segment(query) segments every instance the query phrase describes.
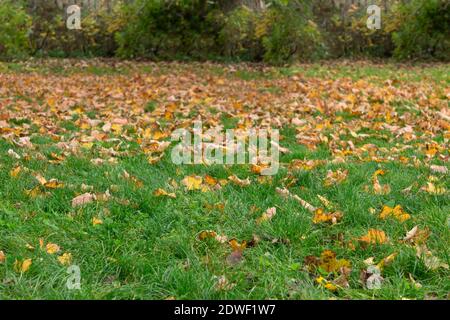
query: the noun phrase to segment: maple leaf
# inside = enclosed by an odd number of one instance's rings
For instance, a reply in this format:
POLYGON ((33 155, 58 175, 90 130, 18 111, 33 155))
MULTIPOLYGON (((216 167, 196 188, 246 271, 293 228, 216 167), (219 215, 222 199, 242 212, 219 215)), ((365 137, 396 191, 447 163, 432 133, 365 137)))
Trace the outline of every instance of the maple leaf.
POLYGON ((403 222, 410 219, 411 218, 410 214, 406 213, 402 208, 400 205, 397 205, 393 208, 390 207, 385 205, 382 210, 379 216, 383 220, 389 218, 387 217, 392 217, 396 219, 401 222, 403 222))
POLYGON ((384 231, 379 230, 375 229, 369 229, 367 234, 359 238, 358 240, 364 243, 371 244, 382 244, 387 243, 388 239, 384 231))
POLYGON ((50 254, 54 254, 60 251, 60 247, 56 244, 52 243, 47 243, 46 248, 46 252, 50 254))
POLYGON ((186 186, 187 190, 200 190, 202 187, 203 178, 199 176, 186 176, 181 182, 182 184, 186 186))
POLYGON ((63 265, 70 265, 72 261, 72 254, 70 253, 64 253, 64 254, 58 257, 57 260, 63 265))

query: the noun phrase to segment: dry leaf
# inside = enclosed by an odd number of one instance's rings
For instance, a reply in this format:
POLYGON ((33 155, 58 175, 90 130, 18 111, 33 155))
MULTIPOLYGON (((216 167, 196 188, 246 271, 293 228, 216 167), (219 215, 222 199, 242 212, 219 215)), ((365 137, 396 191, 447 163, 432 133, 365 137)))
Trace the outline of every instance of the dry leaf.
POLYGON ((249 178, 243 180, 238 178, 236 175, 231 175, 233 176, 229 176, 228 179, 237 185, 242 186, 242 187, 247 186, 251 184, 251 182, 249 178))
POLYGON ((382 244, 386 243, 388 239, 387 238, 384 232, 384 231, 373 229, 369 229, 367 234, 359 238, 358 240, 364 243, 371 244, 382 244))
POLYGON ((383 206, 383 208, 379 216, 383 220, 389 218, 387 217, 392 217, 401 222, 403 222, 410 219, 411 218, 410 214, 406 213, 402 208, 400 205, 397 205, 393 208, 392 208, 388 206, 383 206))
POLYGON ((26 259, 22 262, 18 260, 15 261, 14 266, 14 270, 17 272, 24 273, 28 271, 32 264, 32 259, 26 259))
POLYGON ((72 207, 76 207, 91 203, 92 202, 95 200, 95 195, 94 195, 90 193, 85 193, 72 199, 72 207))
POLYGON ((165 196, 172 198, 176 198, 176 197, 175 193, 169 193, 163 189, 159 188, 153 192, 153 196, 154 195, 158 197, 165 196))
POLYGON ((348 176, 348 170, 343 170, 345 171, 340 170, 334 171, 328 170, 324 183, 324 185, 328 187, 335 184, 339 184, 346 180, 348 176))
POLYGON ((270 208, 268 208, 262 215, 262 216, 257 219, 256 222, 259 224, 265 221, 267 221, 271 220, 276 213, 276 208, 274 207, 270 208))
POLYGON ((447 174, 448 172, 448 168, 444 166, 432 165, 430 167, 431 171, 435 172, 436 173, 447 174))
POLYGON ((64 254, 58 257, 57 260, 63 265, 70 265, 72 262, 72 254, 70 253, 64 253, 64 254))
POLYGON ((21 172, 22 171, 22 167, 21 166, 17 166, 10 171, 10 176, 14 178, 17 178, 21 172))
POLYGON ((99 218, 95 217, 93 217, 92 220, 92 225, 94 226, 98 225, 103 224, 103 220, 99 218))
POLYGON ((60 247, 56 244, 52 243, 48 243, 46 246, 46 249, 47 253, 52 254, 54 254, 60 251, 60 247))
POLYGON ((199 176, 187 176, 180 182, 187 187, 187 190, 200 190, 202 186, 203 178, 199 176))

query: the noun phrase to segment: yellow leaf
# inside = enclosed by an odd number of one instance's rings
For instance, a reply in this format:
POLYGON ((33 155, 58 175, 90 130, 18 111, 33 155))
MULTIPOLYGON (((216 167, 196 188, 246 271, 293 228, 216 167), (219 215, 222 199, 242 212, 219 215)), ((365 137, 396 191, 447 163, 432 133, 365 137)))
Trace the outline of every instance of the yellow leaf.
POLYGON ((199 241, 200 240, 204 240, 208 238, 215 238, 217 235, 218 234, 214 231, 208 230, 204 230, 203 232, 202 230, 198 236, 199 241))
POLYGON ((60 251, 60 247, 56 244, 52 243, 48 243, 46 246, 46 249, 47 253, 52 254, 54 254, 60 251))
POLYGON ((231 239, 229 242, 230 246, 232 247, 233 251, 242 251, 246 248, 247 244, 247 242, 245 240, 241 243, 240 243, 235 239, 231 239))
POLYGON ((169 193, 163 189, 159 188, 153 192, 153 196, 154 195, 158 197, 162 196, 166 196, 172 198, 176 198, 176 197, 175 193, 169 193))
POLYGON ((211 176, 207 175, 206 175, 204 179, 206 184, 207 184, 211 186, 216 186, 218 184, 218 180, 211 176))
POLYGON ((203 181, 202 177, 198 176, 187 176, 181 181, 187 188, 187 190, 200 190, 202 185, 202 181, 203 181))
POLYGON ((97 225, 103 224, 103 220, 99 218, 95 217, 93 217, 92 222, 92 223, 94 226, 97 225))
POLYGON ((389 217, 392 217, 396 219, 401 222, 403 222, 410 219, 411 217, 409 214, 404 211, 400 205, 397 205, 393 208, 392 208, 388 206, 383 206, 383 208, 379 216, 383 220, 389 217))
POLYGON ((22 262, 17 260, 16 260, 14 264, 14 268, 16 272, 24 273, 27 272, 32 264, 32 259, 27 259, 22 262))
POLYGON ((369 229, 367 234, 358 239, 359 240, 368 244, 381 244, 386 243, 388 239, 387 238, 384 232, 384 231, 373 229, 369 229))
POLYGON ((326 250, 322 252, 319 263, 319 267, 325 271, 328 272, 335 272, 339 271, 342 267, 350 268, 351 264, 348 260, 342 259, 337 260, 336 255, 333 251, 329 250, 326 250))
POLYGON ((14 178, 17 178, 22 170, 22 167, 20 166, 16 166, 15 168, 10 171, 10 176, 14 178))
POLYGON ((338 290, 336 289, 338 289, 336 285, 335 285, 331 282, 327 280, 321 276, 319 277, 317 277, 316 280, 317 283, 322 286, 328 290, 333 292, 338 290))
POLYGON ((6 259, 6 256, 3 251, 0 250, 0 263, 4 263, 6 259))
POLYGON ((70 265, 72 261, 72 257, 71 253, 64 253, 64 254, 58 257, 57 260, 63 265, 70 265))
POLYGON ((314 211, 313 223, 317 224, 320 223, 327 222, 331 222, 332 224, 336 224, 342 217, 342 213, 338 212, 339 211, 330 213, 325 212, 320 208, 314 211))
POLYGON ((60 182, 56 179, 51 179, 51 180, 43 184, 44 186, 45 187, 49 189, 56 189, 61 188, 65 185, 64 184, 60 182))

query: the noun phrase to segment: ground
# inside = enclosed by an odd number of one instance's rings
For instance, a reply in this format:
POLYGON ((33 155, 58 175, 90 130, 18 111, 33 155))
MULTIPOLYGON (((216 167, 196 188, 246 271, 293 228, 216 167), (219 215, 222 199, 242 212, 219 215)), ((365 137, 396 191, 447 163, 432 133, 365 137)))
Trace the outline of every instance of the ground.
POLYGON ((450 69, 449 64, 407 65, 343 62, 277 67, 239 64, 130 62, 106 60, 37 60, 28 62, 0 64, 0 292, 0 299, 397 299, 446 299, 449 294, 449 196, 448 189, 450 69), (175 165, 171 159, 170 133, 178 128, 192 128, 192 121, 200 116, 206 128, 221 125, 224 129, 269 127, 280 130, 280 169, 275 176, 261 176, 259 165, 175 165), (73 280, 73 265, 80 269, 80 290, 66 285, 73 280))

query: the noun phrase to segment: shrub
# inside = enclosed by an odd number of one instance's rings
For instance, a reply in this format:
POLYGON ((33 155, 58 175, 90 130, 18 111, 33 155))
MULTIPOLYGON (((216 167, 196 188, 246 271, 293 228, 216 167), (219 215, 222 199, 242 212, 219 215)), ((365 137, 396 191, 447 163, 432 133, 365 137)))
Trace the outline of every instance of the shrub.
POLYGON ((21 5, 21 4, 16 1, 10 0, 2 0, 0 3, 0 57, 5 58, 20 57, 29 53, 28 33, 31 25, 31 20, 21 5))
POLYGON ((265 13, 267 17, 268 25, 262 37, 263 45, 265 50, 264 57, 265 61, 278 64, 288 62, 295 60, 311 60, 320 57, 324 52, 323 40, 319 28, 313 20, 311 1, 301 0, 291 0, 289 1, 275 1, 270 8, 265 13))
POLYGON ((283 1, 279 0, 270 2, 271 6, 265 10, 251 10, 245 6, 238 7, 227 16, 224 26, 220 34, 220 38, 223 44, 225 54, 229 56, 236 56, 251 60, 263 60, 270 63, 279 64, 299 60, 310 60, 319 56, 323 51, 322 40, 319 29, 314 22, 309 1, 303 0, 295 0, 283 1))
POLYGON ((397 7, 397 13, 401 22, 393 35, 393 39, 396 47, 394 53, 396 57, 404 59, 407 58, 436 58, 444 60, 450 60, 450 2, 447 0, 429 0, 425 1, 417 0, 413 0, 411 3, 397 7))
POLYGON ((151 1, 139 0, 125 8, 130 21, 123 30, 117 33, 116 38, 119 45, 118 55, 128 57, 138 57, 167 58, 171 59, 184 57, 205 58, 212 54, 218 53, 216 45, 222 19, 218 6, 215 2, 204 0, 189 0, 171 1, 157 0, 151 1))

